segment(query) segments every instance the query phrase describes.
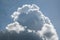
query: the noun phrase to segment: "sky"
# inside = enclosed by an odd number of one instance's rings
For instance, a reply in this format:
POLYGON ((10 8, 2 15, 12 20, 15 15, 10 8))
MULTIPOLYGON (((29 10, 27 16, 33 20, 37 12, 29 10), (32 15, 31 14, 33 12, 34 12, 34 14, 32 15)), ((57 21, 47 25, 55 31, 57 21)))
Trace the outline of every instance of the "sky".
POLYGON ((60 37, 60 30, 59 32, 60 28, 59 25, 60 27, 60 13, 59 15, 60 11, 60 7, 59 9, 60 5, 60 0, 0 0, 0 29, 4 29, 8 23, 11 23, 13 21, 10 16, 14 11, 16 11, 17 8, 20 7, 25 4, 35 4, 39 6, 41 11, 42 11, 43 14, 49 17, 52 23, 56 29, 57 32, 59 37, 60 37), (8 21, 9 20, 11 21, 8 21))

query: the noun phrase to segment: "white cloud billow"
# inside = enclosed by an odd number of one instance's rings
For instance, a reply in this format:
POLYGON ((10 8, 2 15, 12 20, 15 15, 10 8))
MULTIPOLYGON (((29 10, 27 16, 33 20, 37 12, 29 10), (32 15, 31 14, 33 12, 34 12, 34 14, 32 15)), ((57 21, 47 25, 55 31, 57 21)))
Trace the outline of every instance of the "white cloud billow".
POLYGON ((58 40, 58 36, 54 27, 50 21, 51 20, 47 17, 43 15, 38 6, 34 4, 30 5, 26 4, 27 5, 23 5, 23 6, 18 8, 17 11, 14 12, 11 16, 13 19, 14 23, 11 23, 7 25, 6 29, 9 31, 16 31, 18 33, 21 31, 25 31, 26 28, 28 32, 33 32, 39 35, 44 39, 42 40, 58 40))
POLYGON ((24 27, 17 22, 13 22, 15 23, 9 23, 11 24, 7 25, 6 29, 9 31, 13 31, 12 30, 17 32, 18 34, 20 31, 24 31, 25 30, 24 27))

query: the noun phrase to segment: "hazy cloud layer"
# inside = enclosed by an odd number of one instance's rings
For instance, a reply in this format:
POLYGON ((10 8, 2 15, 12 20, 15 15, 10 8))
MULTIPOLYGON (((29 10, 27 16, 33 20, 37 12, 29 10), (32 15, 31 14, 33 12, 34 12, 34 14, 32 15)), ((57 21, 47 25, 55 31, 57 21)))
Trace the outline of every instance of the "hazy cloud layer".
MULTIPOLYGON (((27 4, 22 6, 22 7, 19 7, 11 16, 13 19, 14 22, 7 25, 6 29, 9 32, 15 31, 16 33, 18 33, 19 35, 21 35, 19 38, 20 38, 20 40, 25 40, 26 39, 26 40, 58 40, 58 37, 56 31, 53 25, 52 25, 52 23, 50 22, 50 19, 42 14, 42 12, 40 11, 40 8, 36 5, 35 4, 29 5, 27 4), (25 39, 23 38, 26 37, 25 39), (35 37, 35 39, 33 37, 35 37), (22 31, 22 34, 21 34, 22 31), (34 36, 37 35, 37 36, 34 36), (24 37, 21 37, 24 36, 24 37), (29 33, 27 34, 27 33, 29 33), (33 33, 31 34, 31 33, 33 33), (29 39, 29 38, 31 38, 29 39), (26 34, 25 33, 26 33, 26 34), (22 35, 23 34, 23 35, 22 35), (25 34, 25 35, 24 34, 25 34), (32 35, 32 36, 31 36, 32 35), (21 39, 22 38, 22 39, 21 39), (32 38, 32 39, 31 39, 32 38)), ((17 40, 18 40, 18 36, 17 36, 17 40)), ((11 34, 12 35, 13 33, 11 34)), ((9 35, 10 36, 10 35, 9 35)), ((16 35, 15 35, 16 36, 16 35)), ((1 38, 1 37, 0 38, 1 38)))

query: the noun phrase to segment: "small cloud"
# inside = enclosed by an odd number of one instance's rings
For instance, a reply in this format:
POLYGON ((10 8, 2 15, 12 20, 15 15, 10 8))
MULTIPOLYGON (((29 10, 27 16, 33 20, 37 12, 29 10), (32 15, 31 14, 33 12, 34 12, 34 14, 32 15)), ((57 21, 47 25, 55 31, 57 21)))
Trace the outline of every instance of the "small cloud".
POLYGON ((24 27, 17 22, 13 22, 15 23, 9 23, 11 24, 7 25, 6 29, 9 31, 16 31, 18 34, 20 31, 24 31, 26 29, 24 27))

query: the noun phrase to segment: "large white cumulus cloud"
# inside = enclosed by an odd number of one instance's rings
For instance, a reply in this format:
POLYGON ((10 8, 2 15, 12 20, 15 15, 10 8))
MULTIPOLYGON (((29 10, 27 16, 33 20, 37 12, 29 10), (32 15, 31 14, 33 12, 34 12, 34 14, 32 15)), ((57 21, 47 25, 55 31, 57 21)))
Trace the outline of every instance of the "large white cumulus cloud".
POLYGON ((24 31, 27 30, 28 32, 32 32, 37 34, 41 36, 43 39, 44 40, 58 40, 58 37, 56 31, 54 27, 50 21, 50 19, 48 17, 44 16, 40 10, 40 9, 37 5, 33 4, 31 5, 25 4, 27 5, 23 5, 23 6, 18 8, 11 16, 12 17, 14 22, 7 25, 6 29, 9 31, 16 31, 18 34, 20 31, 24 31))

